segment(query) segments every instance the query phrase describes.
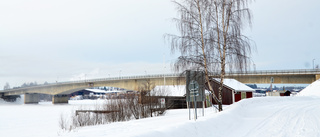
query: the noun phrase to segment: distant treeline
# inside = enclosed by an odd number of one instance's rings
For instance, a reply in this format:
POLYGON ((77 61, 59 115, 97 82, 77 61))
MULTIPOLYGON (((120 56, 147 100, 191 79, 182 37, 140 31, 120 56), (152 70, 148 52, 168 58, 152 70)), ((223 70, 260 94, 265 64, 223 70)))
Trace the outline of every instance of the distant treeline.
MULTIPOLYGON (((285 90, 294 91, 298 90, 299 91, 305 88, 306 87, 300 86, 287 86, 277 87, 275 84, 272 88, 272 90, 279 90, 277 91, 285 90)), ((259 87, 255 84, 245 84, 248 86, 254 89, 266 89, 263 91, 269 91, 271 90, 270 87, 259 87)))
MULTIPOLYGON (((22 85, 17 87, 13 87, 13 89, 26 87, 30 87, 40 85, 42 84, 38 84, 35 80, 35 82, 26 82, 22 84, 22 85)), ((47 85, 48 83, 49 82, 44 82, 43 86, 44 85, 47 85)), ((9 85, 9 87, 10 87, 10 86, 9 85)))

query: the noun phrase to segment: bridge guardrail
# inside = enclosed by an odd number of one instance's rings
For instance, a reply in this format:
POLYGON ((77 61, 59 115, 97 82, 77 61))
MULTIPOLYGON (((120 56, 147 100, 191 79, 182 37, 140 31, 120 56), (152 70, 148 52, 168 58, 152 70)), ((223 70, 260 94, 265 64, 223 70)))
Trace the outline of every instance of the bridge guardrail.
POLYGON ((33 86, 23 87, 16 88, 4 90, 0 90, 0 92, 3 91, 7 91, 19 89, 26 88, 30 88, 40 86, 45 86, 56 85, 63 84, 80 83, 86 83, 90 82, 107 81, 115 80, 132 79, 142 79, 151 78, 168 77, 178 77, 182 75, 180 74, 154 74, 152 75, 147 75, 131 76, 114 77, 109 78, 105 78, 89 79, 83 80, 69 81, 65 81, 53 83, 41 84, 33 86))
MULTIPOLYGON (((266 70, 250 71, 234 71, 226 72, 226 75, 251 75, 249 74, 255 75, 259 74, 263 75, 274 74, 320 74, 320 69, 301 69, 297 70, 293 69, 294 70, 266 70)), ((220 75, 220 73, 211 73, 209 74, 214 76, 216 75, 220 75)))

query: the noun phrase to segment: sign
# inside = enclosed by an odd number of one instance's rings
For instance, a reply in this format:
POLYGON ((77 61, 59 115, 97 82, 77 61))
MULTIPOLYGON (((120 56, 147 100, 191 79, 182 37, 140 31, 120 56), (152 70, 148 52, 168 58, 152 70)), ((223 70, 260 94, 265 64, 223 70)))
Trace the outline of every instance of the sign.
POLYGON ((161 105, 165 105, 165 98, 160 98, 160 103, 161 105))
POLYGON ((197 96, 199 96, 199 91, 198 93, 199 87, 199 83, 198 85, 197 81, 193 80, 189 83, 190 96, 192 97, 197 96))
POLYGON ((186 74, 186 100, 187 102, 191 102, 194 101, 194 98, 197 98, 195 99, 197 102, 201 102, 205 100, 205 93, 204 95, 205 87, 205 81, 204 72, 202 71, 187 71, 186 74))
MULTIPOLYGON (((194 107, 195 111, 194 112, 194 118, 196 121, 197 117, 197 105, 199 102, 203 102, 201 103, 204 104, 205 98, 205 93, 204 95, 205 87, 205 76, 203 71, 192 71, 188 70, 187 72, 186 70, 186 96, 187 106, 189 110, 189 121, 190 119, 190 107, 194 107), (192 104, 193 106, 190 105, 192 104)), ((203 109, 203 114, 204 112, 204 108, 203 109)), ((204 107, 204 105, 202 106, 204 107)))

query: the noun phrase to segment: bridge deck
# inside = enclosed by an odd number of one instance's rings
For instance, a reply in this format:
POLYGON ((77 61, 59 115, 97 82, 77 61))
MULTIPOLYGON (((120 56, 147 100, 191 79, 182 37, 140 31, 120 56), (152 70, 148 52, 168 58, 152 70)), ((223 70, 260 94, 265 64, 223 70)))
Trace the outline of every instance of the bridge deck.
MULTIPOLYGON (((155 85, 179 85, 185 84, 185 80, 184 75, 178 74, 159 74, 157 75, 152 75, 132 76, 120 77, 108 78, 92 79, 77 81, 71 81, 54 83, 50 83, 45 85, 41 85, 30 87, 19 88, 0 91, 0 96, 16 95, 28 93, 38 93, 55 95, 58 94, 69 94, 77 90, 93 87, 104 86, 116 87, 123 88, 131 90, 138 90, 141 85, 148 79, 155 85)), ((314 69, 312 70, 274 70, 258 71, 236 72, 229 72, 226 74, 226 78, 233 78, 243 83, 269 83, 272 76, 274 79, 274 83, 291 84, 289 83, 298 84, 309 84, 316 80, 320 78, 320 69, 314 69)), ((219 73, 212 73, 211 76, 219 78, 219 73)))

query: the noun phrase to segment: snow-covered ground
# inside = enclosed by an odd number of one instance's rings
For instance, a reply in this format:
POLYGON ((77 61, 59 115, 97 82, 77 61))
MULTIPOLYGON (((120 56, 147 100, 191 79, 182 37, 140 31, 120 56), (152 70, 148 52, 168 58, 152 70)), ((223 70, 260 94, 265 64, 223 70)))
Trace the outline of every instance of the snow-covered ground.
POLYGON ((305 137, 316 136, 320 136, 320 98, 306 97, 266 97, 262 98, 256 98, 244 100, 230 106, 220 113, 215 113, 215 111, 211 109, 206 109, 205 117, 201 117, 196 121, 192 120, 188 120, 188 110, 171 110, 164 116, 126 122, 112 123, 112 124, 88 127, 82 128, 75 132, 63 134, 63 136, 72 136, 76 137, 81 136, 109 136, 126 137, 130 136, 139 137, 166 137, 170 136, 175 137, 179 136, 184 137, 206 137, 210 136, 225 137, 269 137, 273 136, 280 137, 286 137, 301 136, 305 137))
POLYGON ((205 137, 209 136, 220 137, 258 137, 315 137, 320 136, 320 97, 314 94, 320 95, 320 87, 317 82, 312 90, 300 91, 303 96, 287 97, 260 97, 242 100, 225 108, 223 112, 218 113, 212 108, 205 109, 205 113, 203 117, 200 110, 198 114, 201 115, 197 121, 188 119, 188 110, 185 109, 168 111, 165 116, 155 117, 138 120, 134 120, 126 122, 121 122, 95 126, 83 127, 70 132, 61 131, 58 126, 58 122, 61 114, 69 114, 80 106, 85 107, 91 107, 96 104, 100 104, 104 102, 103 100, 97 101, 70 101, 70 105, 55 105, 43 103, 39 105, 5 104, 0 102, 0 132, 0 137, 41 137, 45 136, 88 137, 102 137, 106 136, 123 137, 171 137, 196 137, 205 137), (314 92, 310 95, 302 92, 314 92))

